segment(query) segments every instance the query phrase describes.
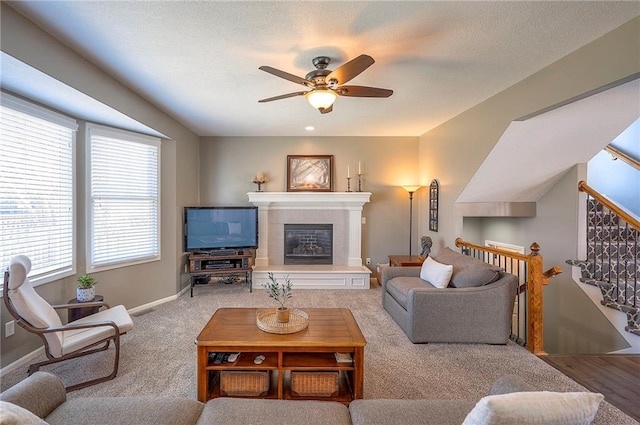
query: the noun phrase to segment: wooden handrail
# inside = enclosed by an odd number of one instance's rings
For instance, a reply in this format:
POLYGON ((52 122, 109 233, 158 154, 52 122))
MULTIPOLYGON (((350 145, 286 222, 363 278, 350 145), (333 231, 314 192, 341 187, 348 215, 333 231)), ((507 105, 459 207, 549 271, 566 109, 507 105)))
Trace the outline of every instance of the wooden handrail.
POLYGON ((618 158, 640 171, 640 162, 611 145, 608 145, 603 149, 616 158, 617 160, 618 158))
POLYGON ((517 253, 515 252, 502 250, 498 248, 493 248, 485 246, 479 245, 464 241, 460 238, 456 238, 455 243, 456 247, 461 247, 463 246, 486 252, 492 253, 498 255, 502 255, 510 257, 523 261, 527 261, 529 257, 528 255, 517 253))
POLYGON ((640 221, 639 221, 605 197, 603 196, 594 189, 588 185, 585 181, 581 180, 578 184, 578 190, 587 193, 597 200, 602 204, 615 213, 632 227, 639 231, 640 231, 640 221))
POLYGON ((563 272, 559 266, 555 266, 543 272, 543 258, 540 254, 540 246, 534 241, 530 246, 531 254, 527 255, 505 250, 478 245, 472 243, 466 242, 460 238, 456 238, 455 243, 456 247, 464 247, 501 256, 518 260, 527 263, 527 272, 526 281, 521 287, 521 292, 526 290, 527 303, 526 314, 527 337, 526 346, 531 352, 537 355, 543 355, 548 354, 544 351, 543 344, 543 286, 548 284, 551 278, 563 272))

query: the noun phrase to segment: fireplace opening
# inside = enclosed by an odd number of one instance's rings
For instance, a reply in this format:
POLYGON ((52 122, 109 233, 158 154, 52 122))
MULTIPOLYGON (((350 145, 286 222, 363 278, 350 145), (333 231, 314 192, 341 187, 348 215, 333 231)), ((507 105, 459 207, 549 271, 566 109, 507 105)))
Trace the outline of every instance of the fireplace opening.
POLYGON ((333 264, 333 224, 284 224, 284 264, 304 265, 333 264))

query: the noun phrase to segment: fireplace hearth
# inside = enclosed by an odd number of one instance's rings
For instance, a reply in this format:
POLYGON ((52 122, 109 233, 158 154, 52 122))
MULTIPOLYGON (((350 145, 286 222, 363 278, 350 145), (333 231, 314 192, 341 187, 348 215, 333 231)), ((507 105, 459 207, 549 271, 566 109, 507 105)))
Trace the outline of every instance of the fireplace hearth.
POLYGON ((284 264, 307 265, 320 265, 333 264, 333 224, 284 224, 284 264))

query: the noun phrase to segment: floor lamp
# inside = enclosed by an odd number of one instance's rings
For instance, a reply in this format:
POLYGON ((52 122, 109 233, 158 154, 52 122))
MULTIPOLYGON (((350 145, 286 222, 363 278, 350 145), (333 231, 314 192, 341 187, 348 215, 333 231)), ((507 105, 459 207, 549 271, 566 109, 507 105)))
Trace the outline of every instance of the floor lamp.
POLYGON ((413 194, 422 187, 418 185, 408 185, 406 186, 402 186, 409 194, 410 205, 409 224, 409 256, 413 255, 412 254, 412 220, 413 210, 412 206, 413 200, 413 194))

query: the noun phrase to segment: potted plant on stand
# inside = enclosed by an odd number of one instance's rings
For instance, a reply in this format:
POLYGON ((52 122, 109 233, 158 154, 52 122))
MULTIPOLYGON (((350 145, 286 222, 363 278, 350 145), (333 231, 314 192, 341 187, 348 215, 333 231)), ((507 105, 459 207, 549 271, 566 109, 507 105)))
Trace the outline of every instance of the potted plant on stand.
POLYGON ((284 278, 284 283, 279 283, 274 276, 273 273, 268 273, 268 282, 263 285, 266 291, 267 295, 277 301, 279 305, 276 310, 276 322, 285 323, 289 321, 289 309, 287 305, 288 300, 292 297, 292 284, 287 274, 284 278))
POLYGON ((77 280, 79 284, 77 288, 77 293, 76 297, 79 302, 87 302, 92 301, 95 297, 95 286, 97 282, 94 277, 86 274, 81 276, 77 280))

